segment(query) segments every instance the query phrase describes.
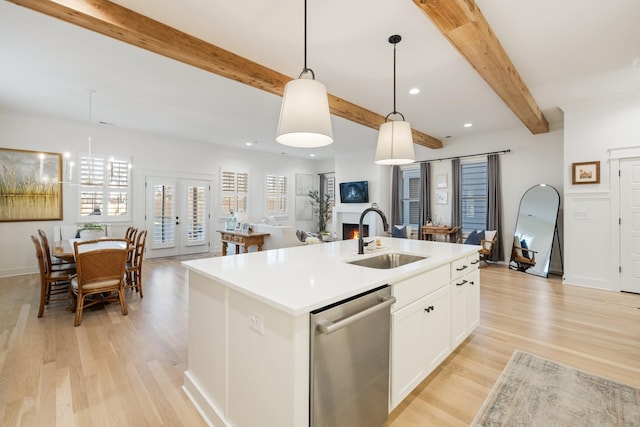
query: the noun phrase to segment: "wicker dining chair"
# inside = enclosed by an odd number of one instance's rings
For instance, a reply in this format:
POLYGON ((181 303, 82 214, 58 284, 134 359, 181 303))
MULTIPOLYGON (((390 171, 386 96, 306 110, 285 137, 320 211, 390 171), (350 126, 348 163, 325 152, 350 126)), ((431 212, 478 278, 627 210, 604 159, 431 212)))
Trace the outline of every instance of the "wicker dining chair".
POLYGON ((48 239, 46 233, 42 229, 38 229, 38 232, 44 253, 44 259, 47 264, 48 270, 52 272, 57 271, 70 273, 74 274, 76 270, 75 263, 71 262, 66 262, 58 260, 53 260, 51 254, 51 250, 48 239))
POLYGON ((74 252, 76 260, 77 274, 71 281, 71 289, 76 296, 75 319, 74 326, 80 326, 84 309, 95 304, 115 301, 120 303, 122 314, 127 315, 128 311, 124 295, 124 282, 126 262, 128 251, 128 241, 124 239, 118 239, 125 243, 122 249, 111 248, 82 251, 82 245, 95 243, 95 241, 74 242, 74 252))
POLYGON ((62 300, 70 301, 72 300, 69 288, 72 273, 67 271, 49 271, 43 249, 43 244, 38 237, 31 235, 31 238, 34 245, 38 262, 40 281, 40 298, 38 314, 38 318, 43 317, 44 309, 51 301, 62 300))
POLYGON ((142 281, 142 263, 144 255, 147 234, 147 230, 140 230, 137 234, 136 240, 132 254, 131 261, 127 262, 126 271, 126 282, 125 286, 133 289, 140 293, 140 297, 143 298, 142 281))

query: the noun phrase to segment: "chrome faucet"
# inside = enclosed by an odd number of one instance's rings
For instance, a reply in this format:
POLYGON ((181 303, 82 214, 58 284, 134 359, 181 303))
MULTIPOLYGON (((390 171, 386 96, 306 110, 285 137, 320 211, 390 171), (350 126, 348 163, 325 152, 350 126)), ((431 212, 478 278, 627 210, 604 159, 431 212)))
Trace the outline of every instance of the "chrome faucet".
POLYGON ((363 237, 364 231, 363 222, 364 218, 367 213, 372 211, 378 213, 382 219, 383 223, 384 232, 388 231, 388 223, 386 217, 382 211, 375 207, 369 207, 363 211, 360 217, 359 222, 358 230, 359 234, 358 239, 358 254, 364 254, 364 242, 363 237))

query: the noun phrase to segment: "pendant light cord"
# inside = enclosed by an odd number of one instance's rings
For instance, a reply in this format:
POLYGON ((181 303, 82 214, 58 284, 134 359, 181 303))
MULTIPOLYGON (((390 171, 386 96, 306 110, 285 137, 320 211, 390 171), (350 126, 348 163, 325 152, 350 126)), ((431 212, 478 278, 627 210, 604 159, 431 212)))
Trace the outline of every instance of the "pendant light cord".
POLYGON ((315 80, 315 75, 312 69, 307 67, 307 0, 305 0, 304 3, 304 67, 298 78, 301 78, 305 73, 310 73, 313 79, 315 80))
POLYGON ((397 43, 394 43, 393 58, 393 110, 392 114, 397 114, 396 107, 396 51, 397 43))
POLYGON ((396 49, 397 43, 401 42, 401 36, 397 35, 393 35, 389 37, 389 43, 393 44, 394 48, 393 55, 393 111, 385 117, 385 123, 388 119, 392 115, 397 115, 401 116, 403 121, 405 121, 404 115, 396 110, 396 49))
POLYGON ((307 1, 305 0, 304 3, 304 66, 303 71, 307 70, 307 1))

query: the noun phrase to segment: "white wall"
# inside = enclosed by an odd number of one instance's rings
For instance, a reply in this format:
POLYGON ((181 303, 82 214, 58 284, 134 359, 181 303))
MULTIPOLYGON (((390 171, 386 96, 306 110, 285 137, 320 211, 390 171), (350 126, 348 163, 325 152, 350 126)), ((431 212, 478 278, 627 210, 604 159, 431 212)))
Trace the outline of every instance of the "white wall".
MULTIPOLYGON (((390 207, 390 181, 391 167, 378 165, 374 163, 375 153, 375 141, 373 141, 370 150, 354 153, 349 153, 336 156, 335 161, 336 205, 338 209, 345 208, 345 209, 362 211, 374 203, 383 211, 389 221, 390 207), (339 183, 349 181, 368 181, 369 197, 369 203, 344 205, 340 203, 339 192, 339 183)), ((376 234, 384 236, 381 219, 374 213, 369 213, 366 220, 375 221, 374 229, 376 234)), ((341 234, 341 230, 332 230, 331 231, 341 234)))
MULTIPOLYGON (((555 187, 561 195, 563 188, 562 160, 563 146, 563 129, 554 129, 545 134, 533 135, 525 127, 497 132, 444 141, 444 149, 432 150, 420 147, 416 151, 417 160, 430 160, 465 155, 479 154, 510 149, 510 153, 500 155, 502 185, 503 217, 502 240, 506 261, 509 260, 520 200, 523 194, 532 186, 543 183, 555 187)), ((433 188, 431 204, 434 213, 433 219, 437 218, 444 223, 451 223, 451 160, 431 162, 431 178, 434 183, 437 175, 447 174, 448 203, 444 205, 437 205, 433 188)))
POLYGON ((617 225, 619 214, 618 195, 612 192, 612 188, 616 188, 612 178, 617 178, 618 169, 611 168, 610 153, 611 149, 640 146, 640 92, 636 91, 621 95, 570 105, 563 106, 565 118, 565 134, 563 178, 565 185, 565 236, 564 240, 565 266, 565 282, 586 286, 620 291, 620 275, 617 268, 620 264, 617 225), (587 161, 600 161, 600 184, 572 185, 571 163, 587 161))
MULTIPOLYGON (((492 133, 444 141, 445 148, 435 150, 416 146, 416 160, 430 160, 463 155, 478 154, 509 149, 510 153, 501 156, 503 204, 503 232, 502 239, 506 259, 509 259, 520 199, 526 190, 535 185, 543 183, 554 186, 561 195, 563 191, 563 129, 555 129, 548 133, 539 135, 532 135, 525 127, 492 133)), ((376 202, 386 215, 390 214, 391 167, 374 165, 375 143, 372 143, 371 152, 354 153, 338 156, 335 161, 336 183, 355 180, 369 180, 370 202, 376 202)), ((451 223, 451 160, 431 162, 432 181, 437 174, 447 174, 449 198, 447 205, 436 205, 434 190, 431 203, 434 213, 444 223, 451 223)), ((370 204, 364 204, 358 208, 364 210, 370 204)), ((381 222, 376 228, 381 231, 381 222)))
MULTIPOLYGON (((289 215, 277 219, 283 224, 309 229, 315 227, 315 221, 295 222, 295 173, 318 174, 317 162, 287 157, 285 162, 283 156, 256 153, 244 148, 236 149, 175 139, 121 129, 111 126, 95 125, 92 132, 93 152, 131 156, 133 164, 132 174, 133 184, 133 225, 144 228, 144 184, 142 173, 174 175, 196 178, 211 178, 216 184, 219 180, 219 170, 221 166, 248 170, 250 174, 250 191, 249 210, 250 220, 255 221, 266 215, 264 211, 264 178, 267 173, 283 174, 289 177, 289 215)), ((88 149, 87 124, 0 110, 0 147, 18 149, 63 153, 68 151, 75 155, 88 149)), ((41 228, 51 236, 54 225, 77 223, 75 187, 65 184, 63 190, 63 221, 18 222, 0 223, 0 276, 33 272, 37 270, 35 254, 29 236, 41 228)), ((215 185, 212 192, 213 204, 211 231, 221 226, 217 210, 219 194, 215 185)), ((219 234, 212 231, 212 251, 219 250, 219 234)))

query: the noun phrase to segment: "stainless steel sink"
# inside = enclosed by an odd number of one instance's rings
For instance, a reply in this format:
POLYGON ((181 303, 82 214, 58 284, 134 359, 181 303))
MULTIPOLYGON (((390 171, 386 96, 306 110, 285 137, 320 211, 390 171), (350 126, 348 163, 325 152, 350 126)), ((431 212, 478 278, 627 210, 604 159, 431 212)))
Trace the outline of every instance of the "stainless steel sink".
POLYGON ((425 259, 428 257, 401 253, 385 253, 376 256, 354 260, 346 263, 372 268, 383 269, 390 269, 399 267, 408 264, 425 259))

